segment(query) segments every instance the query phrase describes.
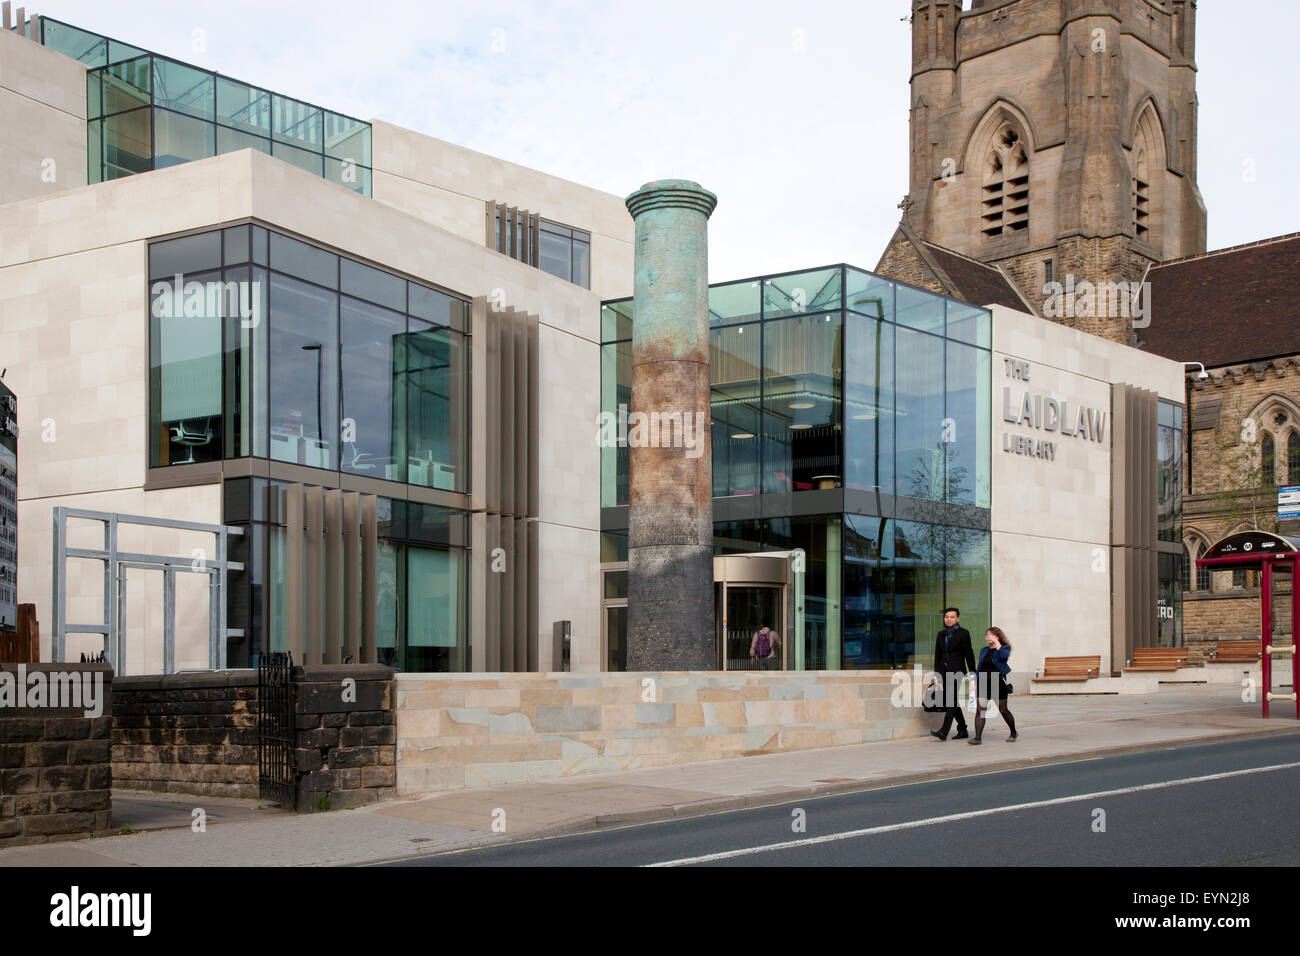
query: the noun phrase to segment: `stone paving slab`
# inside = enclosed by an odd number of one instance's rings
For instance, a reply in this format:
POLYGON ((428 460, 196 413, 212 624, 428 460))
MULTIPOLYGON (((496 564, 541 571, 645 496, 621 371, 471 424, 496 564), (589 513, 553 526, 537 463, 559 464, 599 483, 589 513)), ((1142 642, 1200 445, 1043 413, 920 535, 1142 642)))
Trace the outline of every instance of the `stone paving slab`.
MULTIPOLYGON (((1294 712, 1278 706, 1272 719, 1261 720, 1259 703, 1241 703, 1239 687, 1209 685, 1165 690, 1146 697, 1012 697, 1021 738, 1006 744, 1006 726, 991 718, 981 747, 930 737, 773 754, 453 792, 320 814, 267 813, 256 809, 256 801, 220 801, 238 805, 210 815, 205 833, 193 833, 187 826, 122 836, 0 850, 0 866, 100 866, 123 865, 210 866, 338 865, 394 859, 509 840, 798 799, 806 795, 834 793, 1200 742, 1300 731, 1294 712), (493 832, 493 810, 505 810, 506 833, 493 832)), ((132 794, 125 799, 176 804, 180 812, 218 799, 164 794, 132 794)), ((178 818, 166 805, 150 809, 161 823, 178 818)))

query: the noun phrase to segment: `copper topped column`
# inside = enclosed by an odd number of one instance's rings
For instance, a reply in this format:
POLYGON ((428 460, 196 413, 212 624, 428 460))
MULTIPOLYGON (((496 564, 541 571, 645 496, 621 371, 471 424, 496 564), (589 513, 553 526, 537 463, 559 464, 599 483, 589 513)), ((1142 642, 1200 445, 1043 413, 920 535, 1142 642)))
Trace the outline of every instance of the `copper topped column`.
POLYGON ((714 634, 710 370, 708 319, 707 221, 718 199, 693 181, 663 180, 648 184, 627 197, 626 204, 635 221, 635 263, 631 395, 628 422, 630 465, 627 669, 631 670, 711 670, 717 667, 714 634))

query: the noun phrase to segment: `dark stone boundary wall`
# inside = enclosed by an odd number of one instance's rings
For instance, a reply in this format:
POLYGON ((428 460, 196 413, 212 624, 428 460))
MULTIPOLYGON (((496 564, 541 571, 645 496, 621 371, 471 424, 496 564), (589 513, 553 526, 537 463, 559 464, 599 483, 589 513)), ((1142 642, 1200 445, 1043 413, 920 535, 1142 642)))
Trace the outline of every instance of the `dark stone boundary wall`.
POLYGON ((179 674, 118 677, 113 686, 112 771, 115 784, 121 789, 257 799, 258 791, 257 670, 227 670, 179 674))
MULTIPOLYGON (((25 665, 26 673, 102 673, 101 717, 85 717, 84 708, 24 708, 0 706, 0 848, 104 835, 110 828, 112 771, 111 762, 112 703, 115 684, 111 667, 107 664, 37 663, 25 665)), ((17 676, 17 664, 2 664, 1 669, 17 676)))
POLYGON ((301 812, 348 807, 396 797, 396 729, 392 698, 393 670, 382 665, 308 665, 292 669, 297 692, 295 758, 297 773, 295 809, 301 812), (344 701, 344 679, 355 680, 354 700, 344 701))

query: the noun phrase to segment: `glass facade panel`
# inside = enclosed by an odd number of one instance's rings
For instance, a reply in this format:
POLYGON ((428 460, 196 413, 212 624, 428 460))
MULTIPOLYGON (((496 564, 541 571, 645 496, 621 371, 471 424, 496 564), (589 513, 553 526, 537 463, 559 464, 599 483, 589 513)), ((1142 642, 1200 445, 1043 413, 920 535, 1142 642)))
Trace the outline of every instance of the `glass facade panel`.
POLYGON ((407 636, 403 666, 406 671, 459 671, 464 669, 463 634, 460 619, 464 609, 464 555, 461 551, 434 549, 410 546, 407 550, 407 569, 406 606, 407 636))
POLYGON ((109 115, 143 106, 151 105, 152 95, 150 63, 150 57, 141 57, 110 66, 101 72, 103 115, 109 115))
POLYGON ((333 289, 338 289, 338 257, 327 251, 276 233, 270 233, 270 264, 272 269, 333 289))
POLYGON ((1187 555, 1182 554, 1158 553, 1157 584, 1157 645, 1167 647, 1183 646, 1182 627, 1182 602, 1184 570, 1187 555))
POLYGON ((897 648, 894 641, 894 625, 893 567, 887 557, 893 552, 888 543, 893 532, 891 519, 846 514, 844 528, 843 554, 844 566, 844 605, 842 666, 846 669, 891 669, 909 666, 910 648, 897 648))
POLYGON ((602 341, 609 342, 624 340, 630 340, 632 333, 633 304, 630 299, 625 301, 605 303, 602 307, 602 341))
POLYGON ((360 298, 392 310, 404 313, 407 305, 406 280, 345 258, 340 259, 340 289, 344 294, 360 298))
POLYGON ((275 141, 272 145, 272 155, 317 176, 323 176, 323 157, 318 153, 275 141))
POLYGON ((225 457, 267 456, 266 418, 256 410, 266 408, 267 332, 267 275, 264 269, 243 266, 226 269, 225 352, 224 406, 225 424, 225 457))
POLYGON ((269 138, 271 134, 270 92, 219 76, 216 80, 217 120, 221 125, 261 137, 269 138))
MULTIPOLYGON (((1179 543, 1182 539, 1182 491, 1183 459, 1182 406, 1161 400, 1158 404, 1157 444, 1157 540, 1179 543)), ((1275 485, 1271 470, 1265 473, 1264 485, 1275 485)))
POLYGON ((187 294, 177 295, 169 283, 155 283, 151 290, 150 327, 150 464, 156 466, 219 460, 222 453, 222 360, 221 271, 187 275, 187 294), (215 288, 218 292, 210 296, 207 291, 215 288))
POLYGON ((220 232, 214 231, 153 243, 149 246, 150 278, 171 280, 176 276, 219 269, 222 264, 222 241, 220 232))
POLYGON ((356 119, 328 111, 323 111, 324 151, 327 156, 350 161, 360 165, 369 165, 371 154, 371 128, 369 124, 356 119))
POLYGON ((841 292, 841 270, 836 268, 769 278, 763 281, 763 314, 766 319, 841 308, 842 299, 841 292))
POLYGON ((153 105, 211 122, 215 119, 215 78, 214 74, 159 57, 153 57, 153 105))
POLYGON ((337 468, 338 414, 338 321, 337 294, 289 277, 273 274, 270 281, 269 316, 270 387, 269 392, 270 431, 269 451, 271 459, 322 468, 337 468))
POLYGON ((214 137, 215 127, 209 123, 166 110, 154 110, 154 168, 159 169, 216 155, 214 137))
POLYGON ((756 322, 748 326, 742 325, 710 329, 712 376, 711 405, 712 427, 713 496, 757 495, 760 491, 761 386, 761 325, 756 322))
POLYGON ((371 125, 220 76, 212 72, 107 40, 108 65, 97 62, 87 75, 87 109, 91 183, 248 148, 260 150, 368 197, 372 190, 371 125), (103 141, 106 163, 95 162, 95 145, 103 141), (152 106, 154 113, 137 114, 136 110, 152 106), (102 128, 94 123, 105 116, 102 128))
POLYGON ((991 349, 991 314, 985 309, 949 300, 947 304, 947 337, 987 349, 991 349))
POLYGON ((436 325, 448 327, 465 332, 465 301, 436 290, 413 283, 408 283, 409 312, 411 316, 436 325))
POLYGON ((151 111, 148 107, 118 114, 104 120, 103 137, 104 160, 103 167, 103 180, 110 180, 147 171, 152 168, 152 134, 151 111))
POLYGON ((439 327, 419 327, 413 319, 410 332, 406 337, 407 413, 406 480, 411 484, 451 491, 468 491, 466 434, 468 418, 467 358, 464 335, 439 327))
MULTIPOLYGON (((724 507, 747 510, 744 495, 771 494, 758 505, 766 516, 715 522, 714 552, 721 555, 802 548, 806 556, 803 640, 791 635, 787 666, 802 669, 930 667, 943 607, 956 603, 972 633, 988 626, 990 535, 979 527, 987 520, 991 478, 991 368, 989 312, 952 304, 955 339, 944 337, 947 300, 903 288, 858 269, 834 267, 710 288, 714 498, 741 498, 724 507), (845 495, 843 514, 797 515, 837 496, 812 497, 842 486, 854 492, 880 491, 881 496, 845 495), (930 333, 892 321, 903 306, 909 323, 934 329, 930 333), (819 302, 834 306, 833 311, 811 311, 819 302), (749 437, 758 423, 757 453, 749 437), (750 474, 763 475, 756 490, 750 474), (840 303, 839 275, 846 276, 840 303)), ((602 304, 602 409, 614 420, 629 397, 632 302, 620 300, 602 304)), ((602 448, 602 507, 625 506, 628 499, 628 453, 613 440, 602 448)), ((609 548, 604 560, 626 559, 626 531, 609 529, 624 549, 609 548)), ((725 652, 747 665, 747 650, 737 644, 725 652)))
POLYGON ((102 73, 91 69, 86 75, 87 89, 87 120, 93 120, 99 118, 102 114, 102 95, 101 91, 102 73))
POLYGON ((103 121, 93 120, 87 123, 87 184, 93 184, 103 181, 103 121))
MULTIPOLYGON (((763 404, 762 427, 763 485, 765 493, 782 493, 842 486, 841 460, 842 320, 840 313, 796 317, 763 323, 763 404)), ((780 293, 795 295, 795 286, 780 293)))
POLYGON ((271 140, 221 126, 216 126, 216 136, 217 154, 224 154, 247 148, 252 148, 267 154, 271 154, 271 140))
POLYGON ((323 160, 323 175, 326 180, 366 196, 372 195, 372 171, 349 160, 342 160, 327 156, 323 160))
POLYGON ((575 236, 572 244, 573 254, 572 276, 571 281, 583 288, 590 288, 590 242, 575 236))
POLYGON ((990 506, 991 491, 990 352, 949 340, 946 344, 946 415, 940 431, 945 469, 943 500, 951 503, 972 504, 985 508, 990 506))
POLYGON ((896 420, 896 494, 939 502, 945 499, 945 478, 947 457, 943 440, 945 411, 944 380, 944 339, 898 326, 896 330, 896 375, 895 386, 896 420))
POLYGON ((600 436, 601 456, 601 506, 608 507, 627 505, 629 500, 629 452, 626 442, 626 418, 630 397, 631 375, 631 342, 606 344, 602 346, 601 405, 604 421, 600 436))
POLYGON ((543 227, 540 232, 539 269, 567 281, 572 281, 572 262, 571 241, 569 237, 559 235, 543 227))
POLYGON ((404 370, 402 343, 406 330, 405 315, 344 296, 341 305, 341 468, 346 472, 397 481, 405 481, 405 463, 402 459, 404 440, 396 437, 404 432, 404 412, 401 389, 404 370))
POLYGON ((843 520, 841 515, 819 515, 769 519, 767 523, 765 547, 770 550, 802 549, 806 554, 804 639, 801 645, 793 634, 788 636, 788 666, 796 670, 836 670, 841 668, 841 638, 842 580, 841 543, 843 520))
POLYGON ((291 144, 313 152, 321 152, 323 144, 323 112, 320 108, 277 94, 272 94, 272 134, 275 141, 291 144))
POLYGON ((894 325, 849 313, 845 325, 845 460, 846 488, 894 493, 894 439, 895 419, 894 406, 894 325))
POLYGON ((52 19, 44 16, 42 30, 42 44, 91 67, 99 67, 107 64, 107 38, 52 19))
POLYGON ((845 278, 845 301, 847 309, 879 319, 894 321, 895 286, 892 281, 848 266, 845 278))
POLYGON ((899 284, 896 293, 896 321, 901 325, 942 335, 945 330, 945 300, 939 296, 899 284))
MULTIPOLYGON (((709 320, 711 325, 723 325, 735 323, 756 322, 761 318, 762 296, 760 280, 750 280, 709 288, 709 320)), ((631 314, 631 302, 627 302, 629 319, 631 314)), ((629 323, 626 337, 630 337, 631 331, 629 323)))

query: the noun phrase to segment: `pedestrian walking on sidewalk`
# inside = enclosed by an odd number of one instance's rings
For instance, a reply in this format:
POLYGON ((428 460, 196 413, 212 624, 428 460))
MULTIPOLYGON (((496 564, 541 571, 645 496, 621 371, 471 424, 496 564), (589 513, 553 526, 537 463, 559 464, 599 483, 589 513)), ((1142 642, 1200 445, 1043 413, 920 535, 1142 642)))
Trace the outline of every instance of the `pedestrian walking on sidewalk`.
POLYGON ((958 684, 965 675, 974 671, 976 664, 969 633, 966 629, 960 626, 960 610, 955 607, 947 607, 944 612, 945 627, 937 633, 935 647, 934 675, 930 682, 939 681, 945 712, 944 720, 940 730, 930 732, 941 741, 947 739, 953 720, 957 722, 957 732, 954 739, 966 739, 968 735, 958 684))
POLYGON ((1012 648, 1004 632, 996 626, 990 626, 985 635, 986 645, 981 651, 978 665, 976 669, 977 703, 975 722, 975 736, 968 741, 972 745, 982 743, 982 734, 985 724, 984 714, 989 700, 994 700, 1010 731, 1008 742, 1015 741, 1018 737, 1014 718, 1007 705, 1006 699, 1012 689, 1005 679, 1010 673, 1008 659, 1012 648))
POLYGON ((760 630, 755 633, 751 641, 750 654, 751 663, 759 669, 767 670, 779 665, 776 656, 776 649, 779 642, 778 634, 770 628, 769 622, 764 622, 760 630))

